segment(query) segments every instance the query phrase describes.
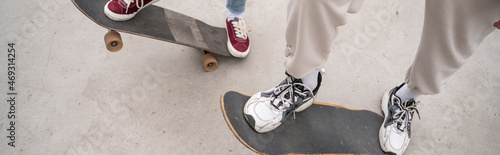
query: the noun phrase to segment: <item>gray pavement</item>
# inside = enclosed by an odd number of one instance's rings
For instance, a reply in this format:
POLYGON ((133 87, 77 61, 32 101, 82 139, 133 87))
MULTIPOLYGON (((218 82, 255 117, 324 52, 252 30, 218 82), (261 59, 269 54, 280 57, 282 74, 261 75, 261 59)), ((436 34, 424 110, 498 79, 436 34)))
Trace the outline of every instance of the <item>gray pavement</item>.
MULTIPOLYGON (((0 55, 0 128, 0 154, 210 154, 255 154, 235 138, 224 121, 219 104, 220 96, 224 91, 234 90, 250 94, 273 87, 285 78, 283 63, 284 38, 287 1, 248 1, 245 17, 252 41, 252 51, 246 59, 217 57, 220 65, 214 72, 204 72, 200 60, 202 53, 192 48, 122 33, 125 45, 120 52, 110 53, 104 48, 103 36, 107 31, 90 20, 78 11, 69 0, 41 1, 18 0, 1 3, 0 8, 0 44, 4 51, 0 55), (10 42, 15 43, 15 90, 10 92, 8 81, 8 51, 10 42), (14 131, 15 143, 11 142, 10 131, 14 131), (8 100, 15 96, 15 104, 10 106, 8 100)), ((411 63, 419 43, 424 10, 424 1, 396 0, 367 0, 360 13, 348 16, 348 24, 339 28, 340 33, 334 44, 332 53, 325 67, 327 71, 316 101, 342 105, 351 108, 371 110, 381 115, 379 103, 384 92, 402 82, 407 68, 411 63)), ((500 149, 500 109, 498 105, 500 100, 500 31, 497 30, 485 39, 475 54, 455 75, 450 78, 440 94, 431 96, 421 96, 419 109, 422 119, 415 119, 412 128, 412 140, 406 154, 497 154, 500 149)), ((179 1, 163 0, 156 4, 194 17, 221 28, 226 14, 225 0, 187 0, 179 1)))

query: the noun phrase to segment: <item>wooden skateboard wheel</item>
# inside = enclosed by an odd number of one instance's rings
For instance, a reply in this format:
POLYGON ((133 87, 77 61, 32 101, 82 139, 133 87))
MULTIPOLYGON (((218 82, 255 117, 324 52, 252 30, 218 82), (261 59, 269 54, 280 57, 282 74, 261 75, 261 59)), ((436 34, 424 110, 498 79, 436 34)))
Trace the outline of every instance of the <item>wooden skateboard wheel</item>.
POLYGON ((123 46, 123 43, 121 37, 119 33, 113 30, 112 30, 107 33, 106 33, 104 38, 107 50, 109 50, 111 52, 116 52, 120 50, 123 46))
POLYGON ((218 67, 218 63, 217 61, 212 54, 210 54, 206 53, 208 54, 204 54, 201 59, 203 66, 205 70, 205 71, 209 72, 213 71, 218 67))

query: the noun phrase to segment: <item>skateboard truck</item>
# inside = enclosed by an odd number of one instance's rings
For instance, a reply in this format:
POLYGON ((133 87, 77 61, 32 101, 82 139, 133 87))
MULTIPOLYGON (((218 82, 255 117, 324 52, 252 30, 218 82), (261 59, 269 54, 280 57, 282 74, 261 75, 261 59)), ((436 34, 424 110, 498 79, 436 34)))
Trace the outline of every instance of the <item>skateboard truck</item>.
MULTIPOLYGON (((105 34, 104 38, 106 47, 110 52, 116 52, 120 50, 123 46, 123 42, 121 38, 121 35, 116 31, 109 29, 109 31, 105 34)), ((208 52, 204 50, 203 49, 204 54, 201 59, 202 63, 203 66, 205 71, 209 72, 213 71, 218 68, 218 63, 214 56, 208 52)))
MULTIPOLYGON (((116 31, 109 29, 109 31, 105 34, 104 38, 106 47, 110 52, 116 52, 120 50, 123 46, 123 42, 121 38, 121 35, 116 31)), ((203 49, 204 54, 201 59, 202 63, 203 66, 205 71, 209 72, 213 71, 218 68, 218 63, 214 56, 208 52, 204 50, 203 49)))

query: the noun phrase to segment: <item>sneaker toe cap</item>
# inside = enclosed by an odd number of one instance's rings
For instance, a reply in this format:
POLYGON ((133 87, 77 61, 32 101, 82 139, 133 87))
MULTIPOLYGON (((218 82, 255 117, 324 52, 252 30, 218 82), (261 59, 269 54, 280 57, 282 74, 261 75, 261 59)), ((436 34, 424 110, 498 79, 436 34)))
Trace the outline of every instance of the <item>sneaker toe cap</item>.
POLYGON ((400 134, 396 131, 394 130, 390 130, 389 136, 388 136, 384 145, 388 152, 391 152, 397 154, 402 154, 408 145, 410 139, 405 135, 404 134, 400 134))
POLYGON ((119 5, 117 1, 110 1, 109 3, 108 1, 107 8, 108 10, 114 13, 119 14, 123 14, 123 8, 119 5))
POLYGON ((255 120, 252 115, 245 114, 245 117, 247 121, 250 126, 255 127, 255 120))
POLYGON ((262 97, 261 98, 260 93, 257 93, 249 99, 245 105, 244 110, 244 114, 247 121, 257 132, 266 132, 271 130, 274 129, 277 124, 277 121, 279 124, 280 119, 278 118, 279 116, 280 115, 268 107, 266 104, 270 104, 268 98, 262 97))
POLYGON ((246 44, 241 42, 237 42, 236 44, 233 44, 233 46, 235 49, 236 50, 239 52, 246 52, 248 50, 249 46, 249 45, 246 44))

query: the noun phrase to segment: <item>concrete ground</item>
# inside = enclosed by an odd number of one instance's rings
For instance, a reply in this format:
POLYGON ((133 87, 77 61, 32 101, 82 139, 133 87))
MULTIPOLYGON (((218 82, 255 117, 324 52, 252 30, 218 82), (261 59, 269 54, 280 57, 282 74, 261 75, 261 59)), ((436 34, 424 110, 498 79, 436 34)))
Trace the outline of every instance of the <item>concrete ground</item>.
MULTIPOLYGON (((245 16, 252 41, 252 51, 246 59, 217 57, 221 66, 213 72, 205 72, 200 64, 201 53, 196 49, 156 40, 122 33, 125 46, 120 52, 111 53, 106 50, 102 38, 107 31, 84 16, 69 0, 39 1, 18 0, 0 5, 1 41, 0 47, 5 51, 0 54, 0 90, 2 98, 0 106, 0 154, 255 154, 235 138, 225 122, 220 109, 220 96, 224 91, 234 90, 250 94, 273 87, 284 79, 283 54, 287 1, 248 1, 245 16), (10 42, 15 43, 15 90, 10 92, 8 81, 8 52, 10 42), (15 96, 15 104, 10 107, 8 100, 15 96)), ((424 10, 424 1, 396 0, 367 0, 360 13, 348 16, 348 24, 340 28, 340 33, 334 44, 334 49, 325 67, 327 71, 317 101, 343 105, 350 108, 367 109, 381 114, 379 103, 384 92, 402 82, 407 68, 411 63, 419 43, 424 10)), ((415 119, 412 128, 412 140, 405 154, 497 154, 500 150, 500 109, 498 105, 500 98, 500 31, 497 30, 487 37, 463 68, 450 78, 440 94, 431 96, 421 96, 419 108, 421 120, 415 119)), ((156 4, 194 17, 213 25, 222 27, 226 13, 225 0, 185 0, 181 1, 163 0, 156 4)))

